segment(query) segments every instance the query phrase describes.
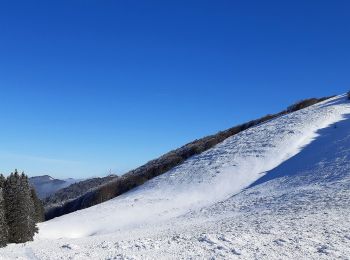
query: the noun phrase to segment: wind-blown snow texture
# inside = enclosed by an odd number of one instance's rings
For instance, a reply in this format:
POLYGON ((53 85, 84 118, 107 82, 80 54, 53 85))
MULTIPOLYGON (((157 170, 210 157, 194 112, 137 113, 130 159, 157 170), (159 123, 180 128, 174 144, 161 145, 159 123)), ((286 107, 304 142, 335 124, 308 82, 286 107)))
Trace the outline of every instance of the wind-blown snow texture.
POLYGON ((279 259, 283 258, 304 259, 327 259, 332 258, 349 259, 350 251, 350 119, 350 103, 343 95, 249 129, 225 140, 208 151, 193 157, 174 169, 121 196, 107 202, 40 224, 40 231, 33 242, 22 245, 10 245, 0 251, 0 256, 4 259, 105 259, 186 259, 190 258, 249 259, 279 259))

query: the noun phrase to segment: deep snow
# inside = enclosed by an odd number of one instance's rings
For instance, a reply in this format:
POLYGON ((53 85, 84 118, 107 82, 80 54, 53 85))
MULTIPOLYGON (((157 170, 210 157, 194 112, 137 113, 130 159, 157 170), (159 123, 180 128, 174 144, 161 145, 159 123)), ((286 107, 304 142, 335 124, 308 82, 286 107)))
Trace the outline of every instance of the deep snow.
POLYGON ((311 259, 334 258, 347 259, 350 254, 350 197, 349 193, 350 183, 350 119, 350 102, 343 96, 339 96, 316 105, 270 121, 231 137, 202 154, 193 157, 174 169, 119 197, 96 206, 42 223, 35 241, 21 245, 12 245, 0 250, 0 256, 4 259, 67 259, 101 259, 208 258, 273 259, 288 258, 311 259))

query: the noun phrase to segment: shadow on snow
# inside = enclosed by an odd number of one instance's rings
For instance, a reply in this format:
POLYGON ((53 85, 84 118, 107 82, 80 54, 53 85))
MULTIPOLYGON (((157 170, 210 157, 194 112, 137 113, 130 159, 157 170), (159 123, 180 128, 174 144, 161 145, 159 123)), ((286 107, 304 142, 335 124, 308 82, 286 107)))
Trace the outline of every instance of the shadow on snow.
POLYGON ((275 168, 269 171, 262 177, 249 186, 248 188, 250 188, 274 179, 283 177, 296 175, 302 173, 317 174, 319 173, 312 170, 313 169, 323 169, 330 165, 332 171, 331 173, 323 174, 322 178, 326 177, 330 181, 342 177, 338 175, 350 174, 350 171, 343 171, 350 168, 350 147, 350 114, 344 115, 342 120, 318 131, 317 132, 317 137, 309 144, 302 148, 300 152, 275 168))

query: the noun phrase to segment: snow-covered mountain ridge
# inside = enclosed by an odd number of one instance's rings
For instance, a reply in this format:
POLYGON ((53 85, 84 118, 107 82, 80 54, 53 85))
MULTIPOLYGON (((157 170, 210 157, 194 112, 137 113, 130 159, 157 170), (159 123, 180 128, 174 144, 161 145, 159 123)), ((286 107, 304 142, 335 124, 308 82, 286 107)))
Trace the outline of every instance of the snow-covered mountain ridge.
POLYGON ((63 180, 52 178, 51 176, 47 175, 43 175, 41 176, 37 176, 29 178, 29 181, 36 191, 40 199, 43 199, 49 196, 59 190, 69 186, 70 185, 79 181, 72 178, 64 179, 63 180))
MULTIPOLYGON (((324 97, 320 98, 310 98, 299 101, 289 106, 284 110, 277 113, 269 114, 259 118, 242 123, 218 132, 192 141, 182 146, 168 152, 120 176, 101 185, 98 185, 86 192, 80 189, 78 198, 74 192, 72 197, 64 191, 60 196, 58 191, 58 193, 44 201, 45 209, 45 217, 48 220, 105 202, 121 195, 143 184, 149 180, 154 178, 167 172, 178 166, 191 157, 202 153, 212 148, 226 139, 255 126, 265 123, 271 120, 321 102, 331 97, 324 97)), ((72 188, 74 184, 69 187, 72 188)))
POLYGON ((24 259, 55 259, 60 258, 83 259, 152 259, 156 258, 173 259, 185 258, 260 259, 302 258, 307 259, 337 258, 344 259, 349 255, 350 229, 349 219, 350 207, 350 163, 350 104, 345 96, 339 96, 302 110, 286 115, 249 129, 227 139, 210 150, 189 159, 179 166, 133 190, 110 201, 42 223, 34 242, 23 245, 11 245, 0 251, 0 256, 6 259, 17 257, 24 259))

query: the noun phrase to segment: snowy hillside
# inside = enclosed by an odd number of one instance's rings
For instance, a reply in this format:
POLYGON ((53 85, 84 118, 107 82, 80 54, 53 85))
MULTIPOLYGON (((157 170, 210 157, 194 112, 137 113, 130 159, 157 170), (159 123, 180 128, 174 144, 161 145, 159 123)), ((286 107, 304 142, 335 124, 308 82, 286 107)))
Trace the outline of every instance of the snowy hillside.
POLYGON ((185 258, 256 259, 325 259, 334 258, 347 259, 350 254, 350 120, 350 102, 342 95, 249 129, 227 139, 213 148, 188 160, 176 168, 117 198, 87 209, 75 212, 40 224, 40 230, 34 241, 23 245, 12 245, 0 250, 0 256, 4 259, 61 259, 180 259, 185 258))

